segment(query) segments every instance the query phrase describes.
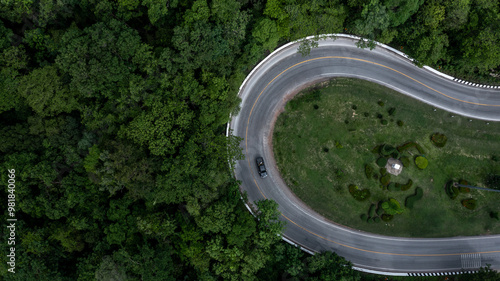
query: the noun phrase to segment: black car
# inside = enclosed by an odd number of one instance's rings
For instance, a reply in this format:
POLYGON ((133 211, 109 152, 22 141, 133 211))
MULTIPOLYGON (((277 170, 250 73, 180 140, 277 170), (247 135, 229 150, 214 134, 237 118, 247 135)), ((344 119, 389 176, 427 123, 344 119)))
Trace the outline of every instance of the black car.
POLYGON ((261 178, 263 178, 267 177, 267 171, 262 157, 257 157, 256 160, 258 171, 259 174, 261 178))

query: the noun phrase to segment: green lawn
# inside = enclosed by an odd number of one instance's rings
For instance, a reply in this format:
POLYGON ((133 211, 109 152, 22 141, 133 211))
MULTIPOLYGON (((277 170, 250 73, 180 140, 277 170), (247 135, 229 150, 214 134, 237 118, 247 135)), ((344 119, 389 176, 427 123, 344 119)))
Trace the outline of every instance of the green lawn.
POLYGON ((473 185, 484 187, 487 174, 500 174, 500 162, 491 156, 500 156, 500 123, 475 120, 455 115, 422 103, 379 85, 361 80, 340 78, 332 80, 326 88, 305 91, 288 103, 285 112, 279 116, 275 128, 273 140, 275 156, 281 175, 295 194, 319 213, 339 224, 366 231, 387 235, 411 237, 438 237, 500 233, 500 224, 498 220, 490 218, 490 212, 500 212, 500 193, 475 190, 460 194, 453 201, 446 193, 444 187, 447 181, 464 179, 473 185), (413 184, 408 191, 389 191, 380 187, 380 181, 365 176, 365 164, 371 164, 378 174, 379 168, 374 161, 380 156, 372 152, 373 148, 382 144, 389 144, 395 147, 409 141, 416 141, 422 148, 429 163, 426 169, 420 171, 412 160, 420 154, 414 147, 403 154, 411 159, 411 166, 404 168, 400 176, 392 176, 391 181, 403 184, 412 178, 413 184), (402 214, 397 215, 389 222, 368 222, 360 218, 362 214, 368 214, 369 206, 393 197, 404 207, 406 197, 414 193, 417 186, 423 189, 423 198, 415 203, 413 209, 406 208, 402 214), (362 189, 370 189, 370 199, 361 202, 354 199, 347 188, 351 183, 362 189), (431 144, 430 136, 435 132, 446 134, 448 141, 442 149, 431 144), (477 208, 472 211, 462 206, 461 201, 468 198, 477 199, 477 208), (392 117, 388 112, 393 106, 396 110, 392 117), (399 119, 405 123, 401 127, 396 124, 399 119), (387 120, 387 125, 382 124, 382 119, 387 120), (378 113, 382 115, 381 119, 377 118, 378 113))

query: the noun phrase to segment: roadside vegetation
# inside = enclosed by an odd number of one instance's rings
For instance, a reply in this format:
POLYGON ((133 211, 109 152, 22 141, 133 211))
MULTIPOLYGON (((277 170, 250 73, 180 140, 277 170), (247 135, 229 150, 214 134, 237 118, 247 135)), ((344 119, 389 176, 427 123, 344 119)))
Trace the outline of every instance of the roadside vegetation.
MULTIPOLYGON (((381 41, 410 54, 420 62, 451 71, 458 76, 492 83, 497 82, 500 62, 498 22, 499 4, 495 1, 430 1, 321 1, 241 0, 171 0, 114 1, 110 0, 54 1, 8 0, 0 3, 0 180, 6 184, 9 169, 16 170, 16 274, 8 273, 6 259, 8 243, 1 243, 0 280, 280 280, 284 278, 306 280, 341 280, 341 276, 354 276, 345 261, 331 253, 311 257, 278 239, 283 226, 275 222, 277 206, 267 201, 261 203, 259 218, 252 217, 241 203, 238 182, 233 180, 226 159, 241 159, 240 139, 223 135, 230 115, 238 111, 238 88, 251 69, 278 46, 310 35, 346 32, 381 41)), ((7 189, 0 189, 0 200, 7 200, 7 189)), ((485 205, 478 196, 475 213, 485 205)), ((301 48, 306 52, 315 42, 309 42, 301 48)), ((458 194, 456 205, 466 198, 458 194)), ((3 212, 1 220, 5 222, 8 214, 3 212)))
POLYGON ((286 111, 279 116, 275 127, 273 143, 277 164, 282 176, 295 194, 319 213, 337 223, 357 229, 386 235, 414 237, 438 237, 500 233, 498 218, 500 193, 474 189, 453 187, 453 182, 498 189, 499 185, 488 182, 500 174, 500 163, 497 158, 500 135, 500 123, 474 120, 437 109, 379 85, 362 80, 338 78, 331 81, 325 88, 305 90, 286 104, 286 111), (387 162, 397 158, 402 165, 402 172, 397 176, 390 173, 387 162))

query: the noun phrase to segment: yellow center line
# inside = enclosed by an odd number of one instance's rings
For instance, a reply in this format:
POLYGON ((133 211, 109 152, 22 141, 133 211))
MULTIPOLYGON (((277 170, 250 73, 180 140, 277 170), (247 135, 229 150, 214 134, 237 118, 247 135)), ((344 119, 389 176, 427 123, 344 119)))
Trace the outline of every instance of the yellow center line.
MULTIPOLYGON (((276 79, 289 70, 301 64, 313 61, 325 59, 344 59, 364 62, 376 65, 391 70, 408 78, 416 82, 433 91, 451 99, 461 102, 471 104, 483 106, 491 106, 500 107, 500 105, 495 105, 476 103, 455 98, 445 94, 401 72, 385 65, 370 61, 351 57, 331 56, 325 56, 327 57, 322 57, 305 60, 289 67, 273 78, 264 88, 259 94, 257 98, 253 104, 248 117, 245 138, 245 154, 248 155, 248 131, 250 119, 256 104, 261 96, 271 83, 275 81, 276 79)), ((500 253, 500 250, 495 251, 473 252, 460 253, 440 254, 409 254, 395 253, 372 251, 351 246, 331 240, 313 232, 301 226, 280 212, 281 215, 288 221, 300 228, 313 235, 322 239, 344 247, 364 252, 387 255, 402 256, 429 256, 427 257, 436 256, 454 256, 468 254, 479 254, 500 253)), ((267 198, 262 191, 255 178, 254 172, 250 169, 253 178, 254 182, 262 196, 266 199, 267 198)), ((247 157, 249 168, 251 167, 250 161, 247 157)))

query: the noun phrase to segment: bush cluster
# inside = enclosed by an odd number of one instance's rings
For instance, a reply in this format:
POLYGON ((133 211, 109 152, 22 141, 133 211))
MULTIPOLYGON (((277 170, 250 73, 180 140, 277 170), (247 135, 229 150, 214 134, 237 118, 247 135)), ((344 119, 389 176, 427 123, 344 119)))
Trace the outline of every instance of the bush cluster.
POLYGON ((404 212, 404 211, 403 207, 402 209, 400 203, 395 199, 394 198, 390 198, 390 199, 384 202, 383 201, 382 208, 384 209, 385 213, 391 215, 400 214, 404 212))
POLYGON ((363 214, 360 216, 361 220, 368 222, 366 223, 371 223, 375 222, 376 223, 380 222, 380 218, 378 216, 381 214, 378 214, 378 209, 376 213, 376 211, 377 207, 375 206, 377 205, 372 203, 369 208, 367 214, 363 214))
POLYGON ((384 166, 383 168, 380 168, 379 171, 382 176, 386 175, 387 174, 387 170, 384 166))
POLYGON ((354 185, 350 184, 352 185, 349 185, 349 192, 355 199, 359 201, 363 201, 369 198, 370 196, 370 192, 368 189, 364 189, 360 190, 358 186, 354 185))
POLYGON ((444 147, 447 141, 447 137, 443 134, 439 133, 435 132, 437 133, 432 134, 430 140, 431 138, 431 142, 437 147, 444 147))
POLYGON ((428 161, 425 157, 421 156, 417 156, 419 157, 416 157, 415 162, 416 166, 420 169, 422 170, 426 168, 428 165, 428 161))
POLYGON ((397 191, 401 190, 398 185, 397 183, 392 182, 390 183, 389 184, 387 189, 389 190, 387 191, 397 191))
MULTIPOLYGON (((468 193, 470 192, 470 188, 466 187, 459 187, 459 192, 462 193, 468 193)), ((465 180, 461 179, 460 181, 459 179, 459 184, 464 185, 469 185, 469 183, 465 180)))
POLYGON ((389 116, 393 116, 395 114, 396 108, 393 107, 389 109, 388 112, 389 116))
POLYGON ((387 144, 384 144, 380 149, 380 153, 384 156, 388 156, 395 152, 396 150, 397 149, 392 146, 387 144))
POLYGON ((385 167, 387 163, 388 159, 384 157, 381 157, 376 160, 376 164, 380 167, 385 167))
POLYGON ((380 216, 384 213, 384 209, 382 207, 383 201, 379 201, 378 204, 378 208, 376 209, 376 213, 379 217, 380 216))
POLYGON ((398 126, 401 127, 405 124, 404 123, 402 120, 398 120, 397 123, 398 126))
POLYGON ((476 204, 477 204, 476 200, 472 198, 468 199, 461 200, 463 201, 461 202, 464 207, 470 210, 474 210, 476 208, 476 204))
POLYGON ((408 196, 405 201, 405 206, 408 208, 412 209, 414 205, 415 202, 419 200, 423 197, 423 191, 420 187, 416 187, 415 192, 415 194, 408 196))
POLYGON ((375 215, 376 205, 372 203, 370 206, 368 213, 369 218, 370 217, 374 217, 375 215))
POLYGON ((459 194, 460 193, 459 188, 455 187, 453 184, 454 182, 452 181, 450 181, 446 183, 445 188, 446 193, 450 198, 451 199, 455 199, 459 194))
POLYGON ((425 152, 421 146, 418 143, 414 142, 409 142, 397 147, 397 150, 401 153, 402 153, 407 150, 414 147, 415 148, 417 149, 420 154, 425 154, 425 152))
POLYGON ((385 105, 383 101, 379 101, 376 103, 380 106, 384 106, 385 105))
POLYGON ((380 182, 383 186, 387 186, 390 182, 391 178, 390 174, 387 174, 385 175, 380 178, 380 182))
POLYGON ((388 121, 384 119, 382 119, 381 122, 382 125, 387 125, 388 123, 388 121))
POLYGON ((405 191, 410 189, 413 183, 413 182, 410 178, 407 183, 403 185, 398 184, 400 188, 401 191, 405 191))

